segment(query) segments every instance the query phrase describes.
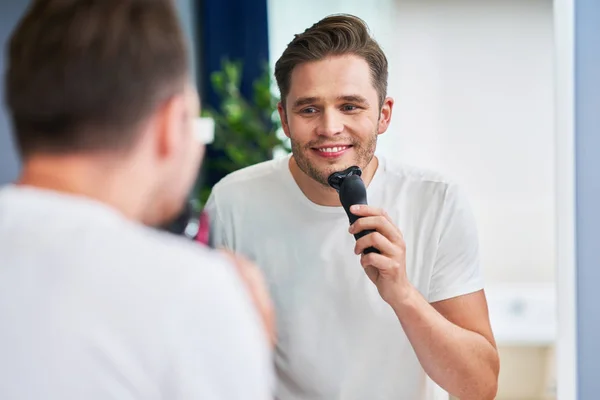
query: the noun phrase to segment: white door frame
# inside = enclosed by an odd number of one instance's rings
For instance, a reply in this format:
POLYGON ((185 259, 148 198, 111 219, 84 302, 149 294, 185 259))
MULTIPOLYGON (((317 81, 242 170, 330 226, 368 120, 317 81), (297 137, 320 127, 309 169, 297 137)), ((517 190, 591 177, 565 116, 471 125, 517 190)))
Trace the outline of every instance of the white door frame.
POLYGON ((577 400, 577 286, 575 232, 575 111, 575 39, 574 0, 554 0, 555 64, 555 77, 556 159, 555 170, 556 182, 557 271, 557 302, 558 324, 556 358, 557 395, 558 400, 577 400))

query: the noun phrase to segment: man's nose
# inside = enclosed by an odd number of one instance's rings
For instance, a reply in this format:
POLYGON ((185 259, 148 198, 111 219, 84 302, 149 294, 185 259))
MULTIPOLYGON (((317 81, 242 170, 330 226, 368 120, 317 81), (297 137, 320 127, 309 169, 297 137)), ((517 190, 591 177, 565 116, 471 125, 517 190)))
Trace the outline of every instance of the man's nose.
POLYGON ((332 110, 325 110, 320 119, 319 124, 317 128, 317 133, 321 136, 334 136, 343 132, 344 126, 343 120, 341 115, 332 110))

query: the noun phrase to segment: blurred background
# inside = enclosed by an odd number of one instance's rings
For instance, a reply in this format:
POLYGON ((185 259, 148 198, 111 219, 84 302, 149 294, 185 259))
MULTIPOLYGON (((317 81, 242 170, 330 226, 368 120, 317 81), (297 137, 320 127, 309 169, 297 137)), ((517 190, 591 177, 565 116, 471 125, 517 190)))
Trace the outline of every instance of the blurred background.
MULTIPOLYGON (((513 400, 556 399, 555 345, 557 328, 556 297, 556 239, 555 56, 553 2, 549 0, 374 0, 369 3, 359 0, 305 0, 301 2, 266 0, 176 0, 193 52, 190 60, 202 98, 204 114, 216 120, 216 135, 192 198, 201 206, 214 184, 229 172, 289 152, 275 114, 278 95, 271 74, 274 64, 295 33, 299 33, 328 14, 351 13, 365 19, 390 61, 389 95, 396 99, 392 126, 380 139, 377 153, 409 163, 438 170, 465 186, 478 221, 491 318, 501 354, 501 372, 498 399, 513 400)), ((4 108, 0 109, 0 184, 12 181, 20 169, 11 139, 4 108)), ((23 0, 0 1, 0 43, 3 47, 12 28, 29 3, 23 0)), ((5 69, 2 53, 0 68, 5 69)))

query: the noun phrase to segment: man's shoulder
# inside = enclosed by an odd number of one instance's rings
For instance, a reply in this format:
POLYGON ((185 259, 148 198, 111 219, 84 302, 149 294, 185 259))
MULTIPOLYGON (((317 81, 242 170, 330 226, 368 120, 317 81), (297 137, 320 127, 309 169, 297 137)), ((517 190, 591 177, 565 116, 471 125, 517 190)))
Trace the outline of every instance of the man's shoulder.
POLYGON ((216 251, 205 246, 199 243, 186 238, 152 228, 138 226, 132 228, 129 238, 132 252, 144 249, 143 253, 140 254, 140 258, 144 258, 156 264, 160 264, 160 260, 169 259, 168 268, 176 267, 185 268, 191 265, 218 263, 226 263, 225 258, 216 251))
POLYGON ((287 164, 281 159, 273 159, 242 168, 227 175, 223 178, 214 186, 213 190, 222 191, 236 191, 241 187, 243 188, 270 182, 274 178, 282 173, 282 167, 287 164))
POLYGON ((388 199, 393 199, 394 202, 400 205, 420 208, 424 207, 428 210, 432 211, 445 206, 449 201, 453 201, 458 196, 464 196, 462 185, 448 175, 429 168, 420 167, 395 161, 384 159, 382 163, 384 164, 383 183, 388 199), (401 198, 405 200, 402 201, 396 201, 401 198))
MULTIPOLYGON (((172 292, 190 290, 196 293, 192 295, 198 299, 215 295, 217 291, 221 294, 226 295, 241 288, 235 267, 221 252, 189 239, 166 232, 144 227, 137 227, 128 235, 122 237, 127 247, 114 262, 124 264, 124 275, 132 277, 143 275, 145 280, 152 282, 166 290, 165 296, 172 292)), ((114 250, 113 254, 120 254, 114 250)))
POLYGON ((427 185, 433 186, 446 187, 456 184, 453 179, 437 170, 419 166, 404 163, 386 158, 379 157, 385 166, 385 174, 386 178, 393 181, 427 185))
POLYGON ((286 178, 284 174, 287 167, 286 159, 275 159, 263 162, 241 169, 229 174, 220 180, 211 190, 211 199, 208 201, 214 205, 218 204, 219 209, 224 210, 232 207, 235 208, 242 203, 246 205, 255 204, 263 204, 270 199, 277 197, 277 191, 284 190, 286 178))

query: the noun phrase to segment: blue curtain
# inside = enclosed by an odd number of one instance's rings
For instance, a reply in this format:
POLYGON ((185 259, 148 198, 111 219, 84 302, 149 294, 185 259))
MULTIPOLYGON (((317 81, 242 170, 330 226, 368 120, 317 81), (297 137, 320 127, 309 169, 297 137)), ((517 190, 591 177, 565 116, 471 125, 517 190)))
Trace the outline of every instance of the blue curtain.
MULTIPOLYGON (((211 88, 210 77, 211 73, 221 69, 221 63, 224 58, 243 61, 242 94, 251 98, 253 82, 264 73, 264 68, 269 59, 267 0, 202 0, 198 8, 199 14, 198 29, 201 34, 200 65, 202 96, 202 104, 215 108, 219 107, 219 99, 211 88)), ((217 172, 208 170, 203 175, 203 180, 211 187, 222 178, 217 172)), ((208 146, 206 157, 214 158, 222 156, 219 152, 208 146)))

